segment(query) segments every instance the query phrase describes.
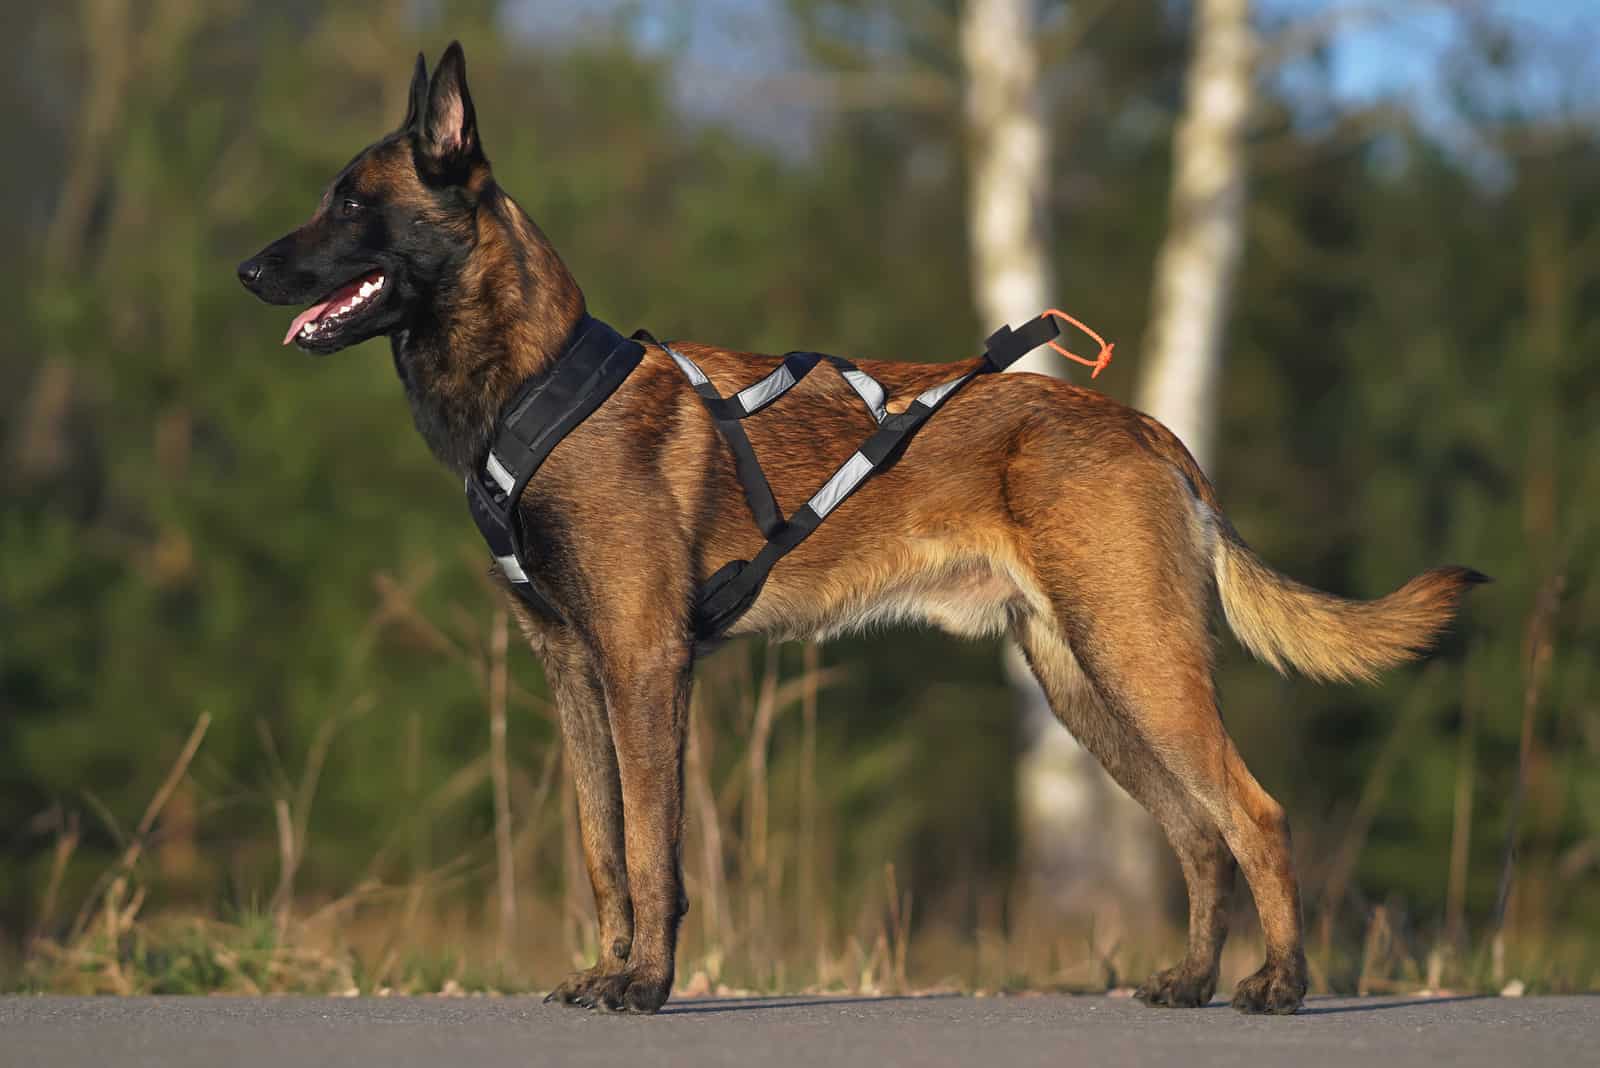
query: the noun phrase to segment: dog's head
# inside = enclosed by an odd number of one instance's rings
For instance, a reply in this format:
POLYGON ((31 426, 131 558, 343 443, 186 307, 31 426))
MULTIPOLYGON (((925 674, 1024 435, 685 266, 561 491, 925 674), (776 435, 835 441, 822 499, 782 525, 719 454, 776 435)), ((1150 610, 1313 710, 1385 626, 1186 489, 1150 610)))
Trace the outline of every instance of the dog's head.
POLYGON ((466 83, 464 54, 458 42, 450 44, 429 81, 424 57, 419 54, 402 126, 355 157, 330 183, 310 220, 238 266, 242 283, 262 300, 277 305, 310 305, 292 321, 284 340, 312 353, 327 354, 373 337, 403 330, 429 309, 440 286, 458 270, 471 248, 477 199, 490 182, 489 167, 478 137, 473 106, 466 83))

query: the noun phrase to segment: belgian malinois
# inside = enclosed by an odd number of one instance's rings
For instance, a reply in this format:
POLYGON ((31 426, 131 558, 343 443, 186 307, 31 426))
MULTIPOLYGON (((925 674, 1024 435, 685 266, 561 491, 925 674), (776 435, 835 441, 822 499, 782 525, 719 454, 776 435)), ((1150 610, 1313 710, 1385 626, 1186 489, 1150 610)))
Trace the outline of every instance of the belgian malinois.
MULTIPOLYGON (((1242 868, 1262 918, 1266 963, 1237 986, 1232 1005, 1249 1013, 1293 1013, 1307 989, 1300 906, 1284 811, 1250 774, 1224 728, 1213 686, 1212 622, 1216 603, 1241 643, 1267 663, 1328 680, 1362 680, 1421 654, 1450 619, 1464 590, 1484 577, 1464 567, 1429 570, 1378 601, 1349 601, 1305 587, 1268 569, 1230 526, 1209 482, 1182 444, 1158 421, 1089 390, 1033 374, 981 375, 943 408, 899 456, 778 567, 735 631, 788 639, 834 634, 888 621, 928 622, 964 636, 1009 635, 1019 644, 1060 720, 1160 822, 1181 862, 1191 907, 1186 957, 1139 988, 1147 1005, 1201 1006, 1213 998, 1235 864, 1242 868)), ((552 453, 521 499, 522 518, 540 548, 531 576, 565 620, 551 623, 509 598, 557 702, 572 770, 603 949, 594 966, 565 980, 550 997, 586 1007, 654 1013, 670 995, 679 919, 687 907, 680 869, 684 749, 694 649, 688 616, 694 592, 721 561, 748 558, 764 541, 750 521, 730 453, 674 361, 654 343, 630 378, 552 453)), ((312 219, 239 267, 244 285, 269 304, 305 304, 284 341, 321 355, 385 334, 420 434, 459 479, 484 455, 502 407, 524 381, 552 365, 586 308, 583 293, 543 233, 495 182, 480 140, 460 46, 452 43, 430 79, 419 55, 404 121, 335 176, 312 219)), ((779 499, 804 500, 872 428, 841 376, 819 372, 744 426, 779 499)), ((780 359, 685 342, 679 346, 726 394, 772 371, 780 359)), ((976 364, 860 363, 899 402, 976 364)))

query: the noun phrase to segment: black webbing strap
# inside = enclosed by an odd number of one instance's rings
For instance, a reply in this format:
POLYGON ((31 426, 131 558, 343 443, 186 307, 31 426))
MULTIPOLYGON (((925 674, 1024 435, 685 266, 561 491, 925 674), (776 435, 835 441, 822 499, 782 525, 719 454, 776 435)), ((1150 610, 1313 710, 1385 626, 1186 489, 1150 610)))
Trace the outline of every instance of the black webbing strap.
POLYGON ((1059 333, 1059 326, 1055 318, 1047 314, 1031 320, 1015 330, 1005 324, 986 340, 985 360, 996 371, 1002 371, 1026 354, 1057 337, 1059 333))
MULTIPOLYGON (((737 474, 753 519, 764 537, 772 538, 781 530, 783 520, 769 483, 740 422, 742 418, 766 405, 762 404, 748 411, 738 404, 737 398, 724 398, 697 365, 657 339, 646 330, 638 330, 632 337, 654 344, 673 358, 688 379, 711 416, 718 430, 734 454, 737 474)), ((794 376, 795 381, 804 376, 816 362, 812 361, 794 376)))
POLYGON ((748 561, 733 561, 710 576, 700 594, 695 609, 697 639, 704 645, 714 645, 754 602, 774 565, 818 528, 825 517, 869 479, 893 461, 913 435, 944 402, 975 376, 975 371, 923 394, 904 411, 887 417, 876 430, 807 503, 790 515, 782 528, 748 561))
MULTIPOLYGON (((696 645, 703 650, 713 648, 756 600, 773 566, 819 527, 824 518, 865 482, 894 461, 912 437, 946 401, 979 374, 1002 371, 1035 348, 1055 338, 1060 331, 1053 317, 1042 315, 1014 330, 1005 325, 987 339, 983 362, 976 370, 924 391, 901 413, 889 415, 883 407, 881 386, 850 363, 836 357, 826 357, 856 390, 879 423, 878 429, 840 466, 818 492, 772 531, 762 527, 768 540, 752 559, 731 561, 710 576, 699 594, 695 608, 696 645)), ((712 398, 723 400, 698 367, 662 345, 678 362, 709 406, 712 398)), ((737 460, 742 449, 755 462, 747 437, 735 419, 729 421, 738 431, 738 443, 730 436, 737 460)), ((771 501, 771 490, 757 463, 753 464, 766 498, 771 501)), ((752 484, 745 479, 743 462, 737 466, 749 498, 752 484)))
POLYGON ((645 349, 596 318, 585 316, 576 327, 566 350, 549 371, 530 380, 515 395, 498 421, 496 438, 485 456, 465 480, 469 510, 512 588, 542 616, 561 623, 561 612, 531 583, 526 564, 526 547, 518 507, 524 488, 554 448, 606 400, 640 363, 645 349))
MULTIPOLYGON (((755 415, 777 400, 807 376, 823 360, 833 366, 862 399, 875 420, 881 422, 887 414, 883 407, 886 397, 880 384, 850 361, 836 356, 806 351, 795 351, 786 354, 778 368, 753 384, 728 397, 723 397, 713 389, 714 400, 707 397, 704 404, 716 419, 740 420, 755 415)), ((680 353, 662 345, 693 380, 699 368, 680 353)))
POLYGON ((768 375, 730 397, 718 399, 714 405, 708 401, 707 406, 715 417, 737 420, 754 415, 775 401, 805 377, 823 358, 821 354, 808 352, 791 352, 786 355, 779 367, 768 375))

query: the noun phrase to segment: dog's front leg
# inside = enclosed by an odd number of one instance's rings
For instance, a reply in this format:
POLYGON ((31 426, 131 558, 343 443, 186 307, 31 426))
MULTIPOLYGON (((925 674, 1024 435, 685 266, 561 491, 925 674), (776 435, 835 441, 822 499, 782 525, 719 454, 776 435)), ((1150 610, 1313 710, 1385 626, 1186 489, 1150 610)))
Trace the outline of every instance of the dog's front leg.
POLYGON ((559 714, 569 769, 574 782, 584 856, 595 900, 599 931, 599 956, 594 966, 567 977, 545 1000, 593 1008, 601 981, 622 974, 631 952, 634 924, 628 884, 623 832, 623 804, 616 757, 597 660, 574 634, 564 631, 550 635, 542 644, 547 683, 559 714))
MULTIPOLYGON (((683 761, 692 673, 692 648, 686 636, 642 650, 626 649, 602 665, 624 809, 626 869, 633 910, 634 938, 624 973, 597 982, 593 991, 598 1008, 654 1014, 668 998, 673 983, 677 932, 686 903, 681 884, 680 848, 683 813, 683 761)), ((639 628, 630 637, 650 633, 649 629, 639 628)))

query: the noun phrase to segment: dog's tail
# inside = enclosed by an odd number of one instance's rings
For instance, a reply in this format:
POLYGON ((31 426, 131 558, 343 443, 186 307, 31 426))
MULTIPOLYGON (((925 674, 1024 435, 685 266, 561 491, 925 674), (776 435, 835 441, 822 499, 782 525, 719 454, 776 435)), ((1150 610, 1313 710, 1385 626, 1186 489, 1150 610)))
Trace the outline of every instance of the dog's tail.
POLYGON ((1429 649, 1452 618, 1464 594, 1472 586, 1489 581, 1486 575, 1465 567, 1440 567, 1421 573, 1390 594, 1372 601, 1349 600, 1311 588, 1272 570, 1242 540, 1220 513, 1214 513, 1213 568, 1224 614, 1233 633, 1250 652, 1282 673, 1290 666, 1315 679, 1329 681, 1372 681, 1380 671, 1417 658, 1429 649))
POLYGON ((1491 579, 1474 569, 1456 566, 1428 569, 1388 595, 1371 601, 1351 600, 1317 590, 1274 571, 1248 547, 1225 516, 1208 479, 1174 434, 1147 417, 1157 449, 1181 470, 1195 497, 1221 605, 1230 629, 1252 654, 1284 674, 1290 667, 1321 681, 1372 681, 1381 671, 1415 659, 1429 650, 1453 616, 1466 591, 1491 579))

